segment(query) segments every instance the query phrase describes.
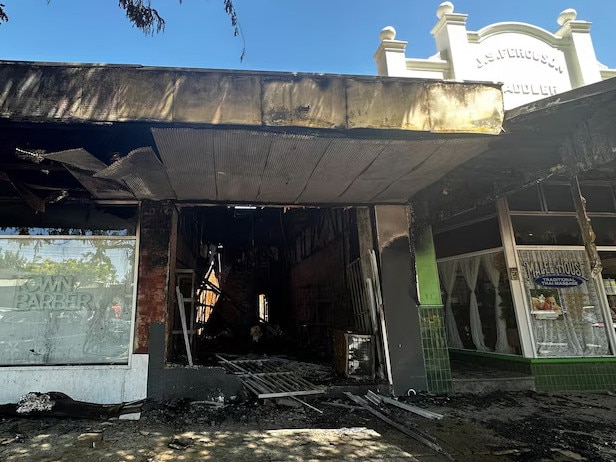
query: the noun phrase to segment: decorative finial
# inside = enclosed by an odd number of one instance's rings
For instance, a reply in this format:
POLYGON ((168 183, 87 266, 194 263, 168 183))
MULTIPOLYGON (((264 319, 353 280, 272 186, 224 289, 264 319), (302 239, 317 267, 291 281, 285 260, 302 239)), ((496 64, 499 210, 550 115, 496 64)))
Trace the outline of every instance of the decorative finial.
POLYGON ((561 26, 563 26, 567 22, 575 20, 577 16, 577 12, 576 10, 572 8, 568 8, 561 12, 559 16, 558 15, 557 23, 561 26))
POLYGON ((452 13, 454 10, 454 5, 449 1, 445 1, 438 6, 436 14, 437 18, 440 19, 442 18, 444 14, 452 13))
POLYGON ((379 36, 381 41, 386 40, 394 40, 396 35, 396 30, 391 26, 386 26, 380 31, 380 35, 379 36))

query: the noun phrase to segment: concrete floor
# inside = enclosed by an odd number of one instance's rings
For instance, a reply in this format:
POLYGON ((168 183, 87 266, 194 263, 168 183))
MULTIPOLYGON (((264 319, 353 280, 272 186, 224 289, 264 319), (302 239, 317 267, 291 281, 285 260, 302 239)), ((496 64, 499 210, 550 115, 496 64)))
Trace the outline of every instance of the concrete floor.
POLYGON ((531 392, 515 393, 499 392, 489 394, 464 394, 445 396, 420 395, 411 400, 412 404, 446 415, 442 420, 429 420, 396 408, 386 408, 381 411, 439 445, 449 457, 402 433, 360 409, 350 408, 352 402, 322 397, 310 402, 324 411, 322 415, 305 407, 288 407, 269 402, 247 402, 227 405, 220 410, 198 403, 174 403, 146 410, 139 421, 114 420, 105 421, 39 418, 7 418, 0 420, 0 461, 169 461, 173 460, 196 461, 270 462, 275 461, 410 461, 433 462, 450 460, 471 461, 616 461, 616 394, 551 395, 531 392))

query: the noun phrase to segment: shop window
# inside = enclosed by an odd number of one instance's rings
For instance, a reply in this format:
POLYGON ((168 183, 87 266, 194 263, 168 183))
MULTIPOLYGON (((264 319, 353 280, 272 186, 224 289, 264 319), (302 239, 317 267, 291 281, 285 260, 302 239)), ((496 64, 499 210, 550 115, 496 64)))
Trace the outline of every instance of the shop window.
POLYGON ((64 236, 55 238, 23 237, 0 237, 0 365, 124 364, 128 362, 134 305, 134 286, 135 238, 89 238, 64 236))
POLYGON ((128 360, 134 307, 135 268, 137 208, 133 206, 107 206, 68 204, 49 204, 44 213, 36 213, 23 204, 5 204, 0 219, 0 365, 126 364, 128 360))
POLYGON ((606 246, 616 246, 616 217, 595 217, 591 217, 591 224, 596 236, 596 240, 595 241, 597 245, 606 246))
POLYGON ((541 186, 547 210, 557 212, 561 211, 564 212, 575 212, 575 207, 573 202, 573 198, 570 185, 566 184, 562 185, 556 184, 544 184, 541 186))
POLYGON ((515 211, 541 211, 542 209, 539 190, 537 186, 533 186, 515 193, 508 197, 508 205, 510 210, 515 211))
POLYGON ((438 262, 445 303, 446 327, 449 347, 483 351, 493 351, 503 354, 521 354, 521 350, 514 308, 503 251, 497 251, 477 255, 463 256, 438 262))
POLYGON ((521 274, 527 296, 531 319, 531 326, 534 332, 536 353, 540 357, 568 357, 601 356, 609 354, 605 321, 600 308, 599 295, 592 281, 590 265, 584 249, 574 250, 519 250, 518 254, 521 266, 521 274))
POLYGON ((588 212, 605 212, 612 213, 616 212, 616 208, 614 198, 612 186, 604 185, 586 185, 582 184, 581 187, 582 194, 586 201, 586 208, 588 212))
MULTIPOLYGON (((566 184, 547 184, 530 187, 511 195, 507 198, 509 210, 514 212, 535 211, 566 212, 574 212, 575 208, 570 185, 566 184)), ((580 187, 583 195, 586 200, 586 208, 588 212, 603 212, 612 213, 616 212, 616 204, 612 187, 608 185, 594 185, 582 184, 580 187)))
POLYGON ((440 258, 463 254, 487 249, 496 248, 501 246, 500 232, 497 218, 493 217, 488 219, 452 229, 436 233, 434 239, 437 258, 440 258))
POLYGON ((599 252, 599 253, 603 268, 602 277, 603 275, 603 282, 609 305, 613 326, 616 328, 616 251, 614 252, 606 251, 608 252, 599 252))
POLYGON ((444 218, 434 225, 435 232, 440 232, 440 231, 460 226, 472 222, 490 218, 497 215, 495 203, 492 202, 479 206, 467 211, 448 218, 444 218))
POLYGON ((574 216, 520 216, 512 215, 511 219, 515 236, 516 243, 519 245, 583 245, 577 220, 574 216))

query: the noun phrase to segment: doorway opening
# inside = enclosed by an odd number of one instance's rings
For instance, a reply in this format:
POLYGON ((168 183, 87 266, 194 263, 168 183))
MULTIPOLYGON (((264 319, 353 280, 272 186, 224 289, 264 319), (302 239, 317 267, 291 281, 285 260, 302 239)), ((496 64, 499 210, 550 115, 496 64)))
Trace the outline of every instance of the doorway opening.
POLYGON ((350 377, 355 370, 358 379, 373 379, 375 375, 376 348, 371 329, 358 316, 358 300, 368 294, 362 287, 362 276, 359 258, 359 241, 354 208, 298 208, 239 206, 182 207, 179 214, 175 277, 177 294, 168 329, 168 361, 183 364, 189 351, 195 364, 206 365, 218 364, 221 354, 236 357, 264 355, 327 365, 343 364, 337 368, 341 375, 350 377))

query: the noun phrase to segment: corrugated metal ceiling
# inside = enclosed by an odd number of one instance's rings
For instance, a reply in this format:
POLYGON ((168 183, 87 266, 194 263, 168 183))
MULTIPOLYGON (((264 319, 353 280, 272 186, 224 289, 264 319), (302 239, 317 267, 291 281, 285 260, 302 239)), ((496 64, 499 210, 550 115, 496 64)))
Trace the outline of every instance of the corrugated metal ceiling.
POLYGON ((486 147, 487 139, 478 137, 413 140, 363 139, 344 137, 329 137, 250 130, 229 129, 153 128, 152 134, 172 187, 178 200, 294 204, 342 203, 354 204, 371 203, 406 203, 411 196, 486 147))

